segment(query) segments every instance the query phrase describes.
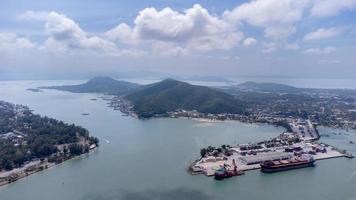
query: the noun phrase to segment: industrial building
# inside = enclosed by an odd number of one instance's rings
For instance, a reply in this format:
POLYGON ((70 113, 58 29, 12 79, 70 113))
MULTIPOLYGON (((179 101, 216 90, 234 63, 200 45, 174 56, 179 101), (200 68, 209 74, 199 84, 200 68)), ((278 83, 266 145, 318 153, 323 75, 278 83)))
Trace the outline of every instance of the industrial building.
POLYGON ((238 158, 245 164, 248 165, 258 164, 263 162, 264 161, 269 161, 282 160, 289 159, 293 156, 292 155, 286 152, 269 152, 265 153, 261 153, 256 155, 250 156, 246 156, 238 158))

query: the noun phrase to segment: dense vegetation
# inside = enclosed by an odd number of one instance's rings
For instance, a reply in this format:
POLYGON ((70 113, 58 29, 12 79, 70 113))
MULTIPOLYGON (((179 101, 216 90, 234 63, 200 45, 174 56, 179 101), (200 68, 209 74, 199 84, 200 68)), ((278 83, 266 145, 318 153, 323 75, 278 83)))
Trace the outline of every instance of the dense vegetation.
POLYGON ((73 92, 76 93, 99 93, 115 95, 123 95, 135 90, 139 88, 141 86, 137 84, 124 81, 118 81, 114 79, 107 77, 96 77, 83 84, 77 85, 55 86, 46 87, 42 87, 40 88, 49 89, 55 89, 73 92))
POLYGON ((98 138, 90 137, 87 130, 79 126, 75 126, 74 124, 69 125, 61 121, 33 114, 27 107, 12 104, 0 101, 0 170, 10 170, 15 167, 21 167, 25 162, 37 159, 43 159, 55 154, 59 151, 58 147, 64 144, 76 144, 75 148, 69 146, 68 156, 71 156, 80 154, 87 150, 89 145, 98 143, 98 138))
POLYGON ((131 101, 134 107, 134 111, 141 117, 151 117, 158 114, 164 114, 170 111, 175 111, 176 109, 193 110, 203 113, 219 114, 220 113, 242 113, 244 109, 243 104, 231 95, 203 86, 197 86, 171 79, 167 79, 160 82, 149 85, 141 89, 126 96, 125 98, 131 101))

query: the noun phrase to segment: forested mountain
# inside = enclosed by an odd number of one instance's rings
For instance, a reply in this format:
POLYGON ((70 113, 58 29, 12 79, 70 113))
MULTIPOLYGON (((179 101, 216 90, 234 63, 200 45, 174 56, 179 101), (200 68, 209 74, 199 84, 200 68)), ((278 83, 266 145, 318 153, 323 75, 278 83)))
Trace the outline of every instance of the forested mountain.
POLYGON ((232 96, 208 87, 192 85, 188 83, 170 79, 166 79, 160 82, 145 86, 139 90, 128 95, 125 98, 133 103, 134 111, 141 117, 150 117, 159 114, 165 114, 166 112, 173 111, 177 109, 192 110, 196 110, 202 113, 210 113, 214 114, 223 113, 239 113, 243 112, 244 108, 243 104, 232 96))
POLYGON ((78 85, 74 85, 56 86, 42 87, 40 88, 49 89, 54 89, 68 91, 76 93, 99 93, 117 95, 123 95, 128 93, 134 91, 140 87, 141 86, 137 84, 124 81, 119 81, 112 78, 106 77, 96 77, 92 79, 91 78, 88 82, 78 85))

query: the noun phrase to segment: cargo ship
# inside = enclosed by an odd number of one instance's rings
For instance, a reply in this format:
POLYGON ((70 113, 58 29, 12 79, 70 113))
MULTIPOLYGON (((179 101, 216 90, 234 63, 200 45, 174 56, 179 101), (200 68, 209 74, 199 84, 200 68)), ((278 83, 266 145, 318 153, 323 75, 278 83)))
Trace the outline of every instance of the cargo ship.
POLYGON ((233 160, 233 169, 231 170, 228 165, 224 164, 220 169, 216 170, 214 174, 214 178, 217 180, 222 180, 226 178, 229 178, 235 176, 244 175, 244 172, 242 171, 237 170, 237 167, 235 163, 235 160, 233 160))
POLYGON ((282 171, 294 169, 303 168, 307 167, 314 166, 315 161, 313 157, 311 156, 305 156, 305 155, 301 157, 295 157, 291 159, 287 160, 273 161, 265 161, 262 163, 261 164, 261 171, 267 173, 277 172, 282 171))

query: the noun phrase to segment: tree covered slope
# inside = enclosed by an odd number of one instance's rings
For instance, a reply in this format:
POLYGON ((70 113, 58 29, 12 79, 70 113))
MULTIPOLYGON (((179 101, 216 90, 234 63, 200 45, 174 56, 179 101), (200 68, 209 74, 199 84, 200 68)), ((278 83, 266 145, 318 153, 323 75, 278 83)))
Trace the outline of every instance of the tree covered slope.
POLYGON ((196 110, 199 112, 216 114, 221 113, 239 113, 243 112, 243 107, 242 103, 230 95, 204 86, 197 86, 171 79, 166 79, 160 82, 145 86, 139 90, 128 95, 125 98, 133 103, 134 111, 141 117, 151 117, 157 114, 164 114, 170 111, 173 111, 177 109, 196 110))

